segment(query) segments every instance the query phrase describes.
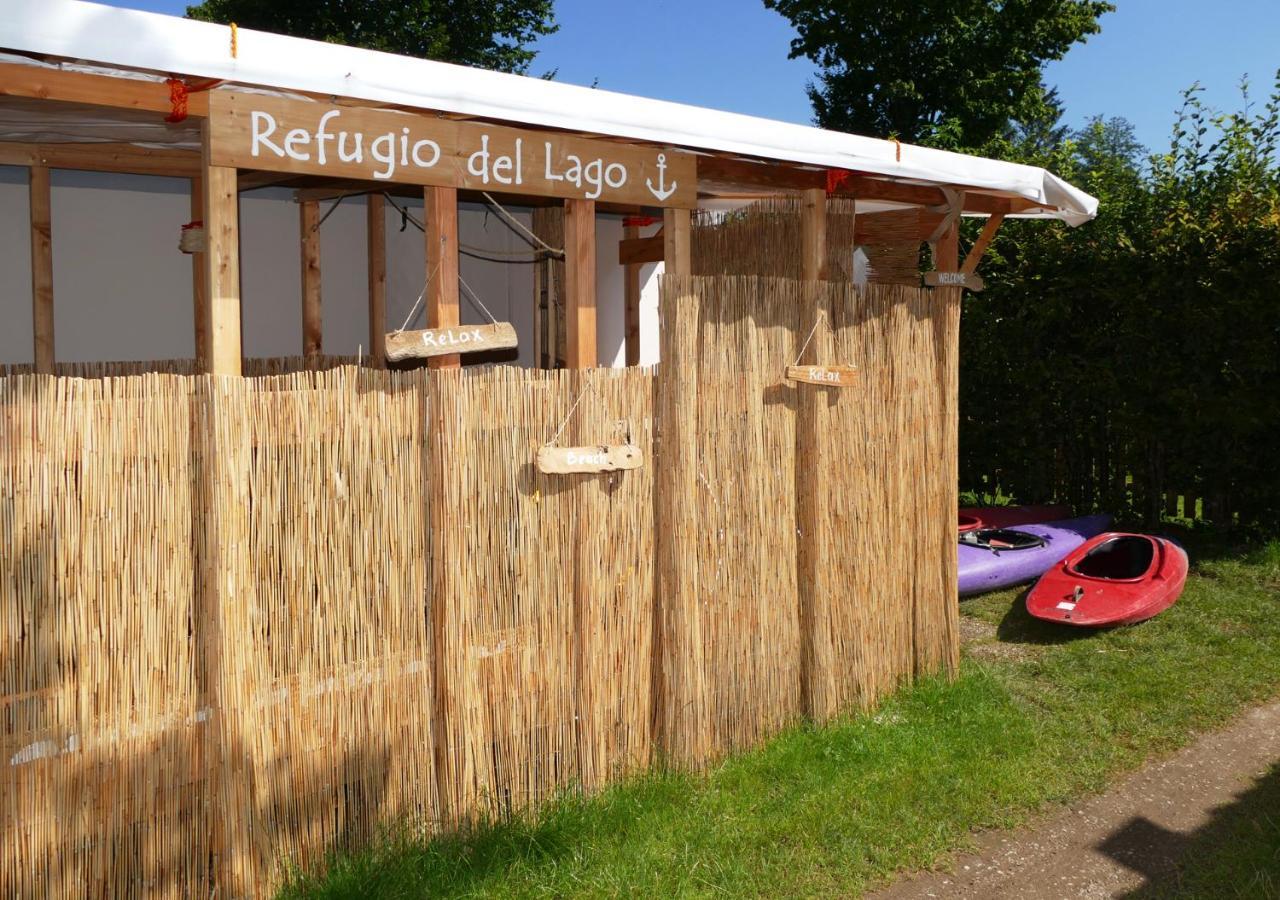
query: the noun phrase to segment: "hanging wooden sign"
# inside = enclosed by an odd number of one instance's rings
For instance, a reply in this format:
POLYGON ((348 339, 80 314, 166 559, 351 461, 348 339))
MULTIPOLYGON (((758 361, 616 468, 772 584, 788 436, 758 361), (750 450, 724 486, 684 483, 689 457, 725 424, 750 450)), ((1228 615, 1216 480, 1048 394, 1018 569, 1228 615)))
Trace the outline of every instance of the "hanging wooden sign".
POLYGON ((537 453, 537 466, 540 472, 547 474, 594 473, 636 469, 642 466, 641 448, 630 444, 583 447, 563 447, 543 446, 537 453))
POLYGON ((817 385, 840 387, 852 386, 857 382, 858 370, 854 366, 836 365, 831 366, 813 365, 792 365, 786 367, 786 376, 788 380, 817 385))
POLYGON ((398 111, 297 100, 219 89, 208 96, 209 158, 212 165, 256 170, 548 196, 663 207, 693 208, 697 206, 696 156, 669 148, 595 140, 558 132, 515 128, 398 111))
POLYGON ((981 292, 984 287, 983 279, 975 273, 931 271, 924 274, 924 282, 926 286, 935 287, 960 287, 975 292, 981 292))
POLYGON ((515 329, 511 323, 501 322, 489 325, 468 326, 455 326, 442 328, 394 332, 386 334, 386 358, 392 362, 410 358, 427 358, 451 354, 461 354, 518 347, 518 341, 515 329))

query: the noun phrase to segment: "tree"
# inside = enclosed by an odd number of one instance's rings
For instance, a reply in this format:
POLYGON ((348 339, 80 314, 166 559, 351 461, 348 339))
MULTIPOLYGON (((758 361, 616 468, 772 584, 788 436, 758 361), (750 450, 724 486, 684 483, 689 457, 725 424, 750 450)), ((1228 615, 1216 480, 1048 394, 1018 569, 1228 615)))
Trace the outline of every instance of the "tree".
POLYGON ((557 30, 551 0, 308 0, 209 0, 187 8, 187 17, 221 23, 233 22, 248 28, 521 74, 525 73, 537 53, 526 45, 557 30))
POLYGON ((1100 30, 1097 19, 1115 8, 1104 0, 918 0, 891 4, 876 0, 764 0, 764 5, 788 18, 799 33, 791 44, 791 58, 806 57, 819 65, 818 81, 808 87, 818 123, 823 127, 877 136, 894 136, 904 140, 978 148, 1006 131, 1010 122, 1042 121, 1052 97, 1041 80, 1044 63, 1062 58, 1070 47, 1100 30))

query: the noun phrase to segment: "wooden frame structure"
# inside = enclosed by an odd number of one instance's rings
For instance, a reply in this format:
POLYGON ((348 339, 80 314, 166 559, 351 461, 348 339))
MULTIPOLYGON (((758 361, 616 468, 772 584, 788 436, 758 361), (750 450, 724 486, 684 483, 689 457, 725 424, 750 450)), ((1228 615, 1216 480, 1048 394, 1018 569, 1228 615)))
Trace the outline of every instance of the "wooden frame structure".
MULTIPOLYGON (((404 183, 341 180, 292 170, 307 168, 288 157, 277 171, 260 171, 219 164, 230 152, 214 135, 245 126, 207 118, 234 107, 235 94, 214 96, 206 92, 190 94, 186 107, 201 136, 201 150, 159 149, 119 143, 41 144, 0 141, 0 164, 26 166, 31 174, 32 294, 36 370, 52 372, 55 359, 49 172, 56 168, 189 178, 192 186, 191 217, 205 222, 205 251, 192 256, 196 356, 211 374, 238 375, 241 371, 238 195, 243 191, 274 184, 297 188, 300 211, 302 355, 314 359, 323 352, 318 198, 357 193, 369 194, 369 356, 373 366, 385 365, 386 263, 382 189, 405 194, 404 183)), ((512 189, 517 202, 539 205, 563 203, 565 210, 568 365, 577 369, 597 365, 594 221, 597 213, 662 214, 664 224, 657 234, 641 238, 638 228, 628 227, 618 249, 618 261, 626 267, 625 326, 627 364, 639 363, 639 266, 662 261, 671 273, 690 273, 690 224, 688 208, 639 205, 589 197, 560 200, 512 189)), ((158 114, 171 111, 170 93, 164 83, 1 63, 0 95, 158 114)), ((697 194, 700 199, 762 198, 799 194, 811 212, 828 193, 828 172, 815 167, 705 154, 695 157, 697 194)), ((420 188, 426 208, 427 322, 433 327, 459 324, 457 208, 460 188, 436 184, 420 188)), ((961 266, 954 226, 938 241, 937 268, 973 274, 1005 216, 1039 208, 1023 198, 969 188, 960 193, 963 212, 989 215, 986 226, 961 266)), ((928 239, 948 201, 948 190, 859 173, 844 173, 831 196, 923 207, 921 240, 928 239)), ((552 131, 495 126, 506 134, 586 146, 552 131)), ((335 114, 375 118, 382 113, 355 100, 338 99, 335 114)), ((640 159, 645 152, 679 152, 611 139, 607 145, 640 159)), ((666 173, 643 161, 654 197, 653 176, 662 188, 666 173)), ((502 180, 501 157, 491 161, 486 153, 486 173, 502 180)), ((431 359, 434 367, 458 367, 458 355, 431 359)), ((673 156, 658 156, 664 165, 672 165, 673 156)), ((806 246, 821 246, 816 236, 806 246)), ((805 270, 821 275, 809 262, 805 270)))

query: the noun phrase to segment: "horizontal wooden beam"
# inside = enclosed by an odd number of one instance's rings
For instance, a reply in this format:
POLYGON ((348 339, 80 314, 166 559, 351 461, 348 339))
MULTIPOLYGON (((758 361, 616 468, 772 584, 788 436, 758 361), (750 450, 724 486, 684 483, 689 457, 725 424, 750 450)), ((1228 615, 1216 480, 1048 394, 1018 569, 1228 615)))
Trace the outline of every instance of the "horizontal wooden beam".
MULTIPOLYGON (((0 63, 0 95, 89 104, 108 107, 169 113, 171 109, 169 88, 165 83, 48 68, 28 65, 0 63)), ((208 93, 198 92, 188 96, 188 114, 197 117, 206 117, 208 108, 208 93)))
MULTIPOLYGON (((773 189, 785 191, 800 191, 826 187, 826 170, 801 168, 783 163, 770 164, 701 155, 698 159, 699 182, 716 182, 727 185, 773 189)), ((891 202, 921 206, 940 206, 946 203, 945 195, 938 187, 904 183, 862 173, 851 173, 841 184, 835 195, 873 201, 891 202)), ((1019 212, 1043 207, 1025 199, 977 193, 965 189, 965 212, 989 214, 1019 212)))
POLYGON ((0 141, 0 164, 116 173, 150 175, 190 178, 201 174, 200 153, 196 151, 148 148, 122 143, 44 143, 40 144, 0 141))
POLYGON ((647 237, 625 239, 619 242, 619 265, 632 265, 659 262, 664 259, 664 241, 663 228, 659 229, 654 235, 647 237))

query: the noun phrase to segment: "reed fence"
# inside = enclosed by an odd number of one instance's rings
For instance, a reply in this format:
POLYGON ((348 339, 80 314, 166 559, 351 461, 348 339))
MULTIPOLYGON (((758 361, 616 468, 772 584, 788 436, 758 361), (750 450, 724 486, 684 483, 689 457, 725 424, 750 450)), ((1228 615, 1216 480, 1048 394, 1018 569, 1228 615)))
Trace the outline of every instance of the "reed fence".
POLYGON ((955 667, 955 293, 739 276, 664 282, 663 366, 656 370, 396 372, 349 367, 240 379, 156 373, 82 378, 12 374, 0 380, 0 696, 0 892, 7 896, 249 895, 268 892, 288 865, 315 866, 328 849, 365 843, 387 821, 440 830, 473 815, 524 809, 561 788, 590 790, 661 760, 696 766, 761 741, 807 713, 819 719, 871 704, 907 677, 955 667), (560 444, 635 442, 646 455, 642 469, 601 475, 545 476, 532 463, 577 403, 560 444), (783 381, 819 314, 809 356, 860 367, 862 385, 841 390, 783 381), (818 429, 797 426, 807 402, 819 409, 818 429))

